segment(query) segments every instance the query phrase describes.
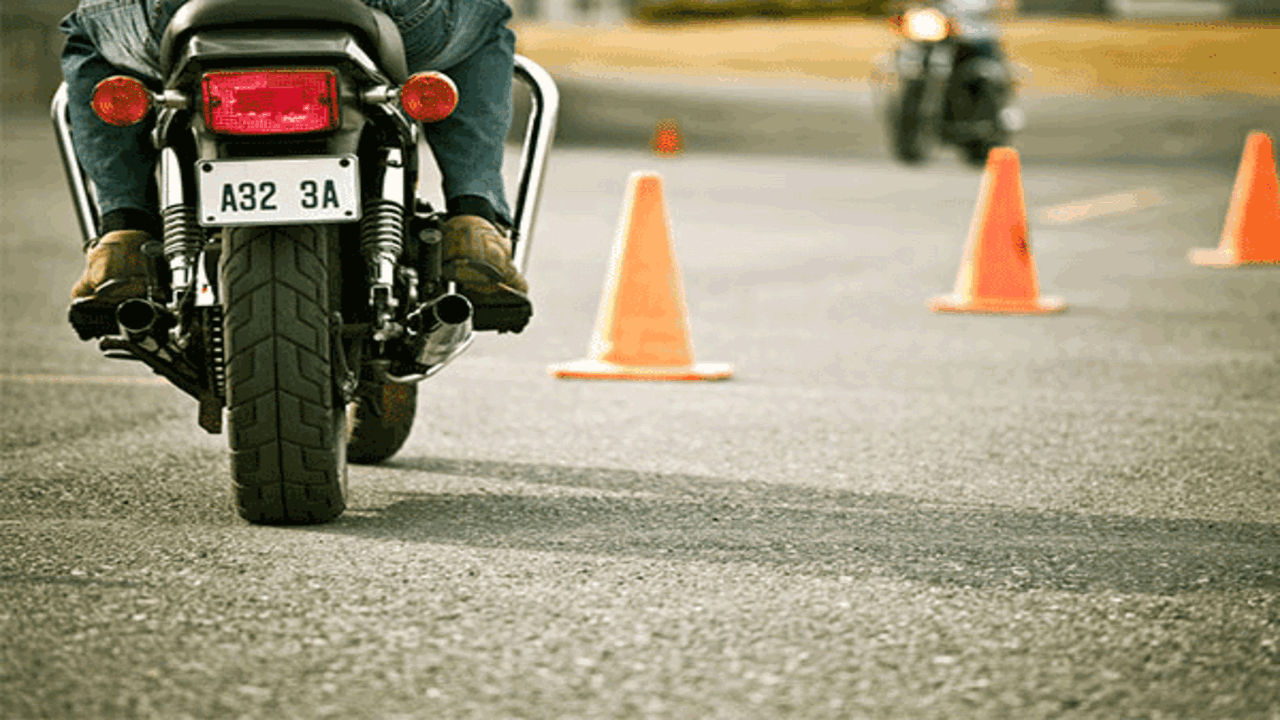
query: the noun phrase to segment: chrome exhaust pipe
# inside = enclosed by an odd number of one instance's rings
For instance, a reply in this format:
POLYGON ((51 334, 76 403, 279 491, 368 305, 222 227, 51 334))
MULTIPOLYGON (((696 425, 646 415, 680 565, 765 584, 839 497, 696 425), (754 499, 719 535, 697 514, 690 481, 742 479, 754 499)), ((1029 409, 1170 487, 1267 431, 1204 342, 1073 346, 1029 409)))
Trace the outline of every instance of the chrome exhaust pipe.
POLYGON ((116 308, 116 320, 124 335, 131 341, 141 345, 146 341, 156 339, 173 324, 171 315, 164 307, 145 299, 136 298, 122 301, 116 308))
POLYGON ((420 305, 405 319, 405 340, 407 355, 415 358, 415 363, 422 368, 419 372, 402 375, 393 375, 384 368, 375 371, 377 382, 403 384, 418 383, 436 374, 471 345, 475 338, 472 326, 473 307, 468 299, 460 294, 451 292, 440 297, 420 305))
POLYGON ((416 354, 418 363, 431 367, 443 365, 463 350, 473 338, 472 323, 473 308, 469 300, 461 294, 451 293, 442 296, 426 304, 408 318, 408 329, 416 344, 422 343, 416 354))
POLYGON ((157 306, 147 300, 139 299, 131 299, 121 302, 118 306, 116 312, 117 320, 123 330, 130 335, 143 335, 149 333, 154 327, 159 317, 159 312, 157 306))

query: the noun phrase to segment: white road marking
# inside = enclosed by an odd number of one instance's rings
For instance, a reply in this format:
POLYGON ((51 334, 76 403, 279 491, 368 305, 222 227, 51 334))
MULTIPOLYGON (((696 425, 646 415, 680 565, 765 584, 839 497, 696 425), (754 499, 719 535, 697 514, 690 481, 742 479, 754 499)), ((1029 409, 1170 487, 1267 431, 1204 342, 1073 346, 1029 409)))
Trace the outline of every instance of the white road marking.
POLYGON ((1140 188, 1131 191, 1116 193, 1058 205, 1042 209, 1037 214, 1037 218, 1042 224, 1065 225, 1101 216, 1123 214, 1147 208, 1168 204, 1170 201, 1154 188, 1140 188))

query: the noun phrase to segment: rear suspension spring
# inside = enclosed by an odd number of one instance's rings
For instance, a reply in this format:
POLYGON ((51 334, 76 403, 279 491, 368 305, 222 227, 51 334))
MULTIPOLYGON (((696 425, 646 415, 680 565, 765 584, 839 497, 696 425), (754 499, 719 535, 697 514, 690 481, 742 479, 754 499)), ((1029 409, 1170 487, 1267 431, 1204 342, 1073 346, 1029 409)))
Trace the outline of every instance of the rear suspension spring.
POLYGON ((184 204, 178 204, 165 207, 161 213, 164 240, 163 247, 164 255, 171 271, 171 282, 175 298, 191 286, 195 276, 194 267, 203 243, 204 231, 199 224, 197 212, 194 207, 184 204))
POLYGON ((367 264, 370 289, 370 303, 374 317, 374 338, 381 341, 398 334, 393 322, 399 302, 394 294, 395 270, 404 246, 404 228, 403 205, 393 200, 385 198, 371 201, 366 206, 361 228, 361 248, 367 264))
POLYGON ((404 243, 404 207, 393 200, 377 199, 367 202, 361 224, 361 249, 365 257, 371 260, 385 256, 395 262, 403 251, 404 243))

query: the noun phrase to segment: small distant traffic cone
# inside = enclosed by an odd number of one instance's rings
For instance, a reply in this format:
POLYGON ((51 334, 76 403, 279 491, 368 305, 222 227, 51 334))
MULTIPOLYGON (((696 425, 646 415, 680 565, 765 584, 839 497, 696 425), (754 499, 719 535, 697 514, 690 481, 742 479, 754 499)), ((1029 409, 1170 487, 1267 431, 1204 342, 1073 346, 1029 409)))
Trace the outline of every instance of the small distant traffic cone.
POLYGON ((678 122, 672 118, 658 122, 651 140, 651 148, 658 156, 669 156, 681 153, 684 149, 684 139, 678 122))
POLYGON ((731 377, 733 368, 727 364, 695 362, 681 276, 672 248, 670 227, 663 191, 662 178, 656 173, 639 172, 631 174, 590 348, 590 358, 548 368, 555 378, 633 379, 644 380, 715 380, 731 377))
POLYGON ((929 303, 930 309, 937 312, 1023 314, 1044 314, 1065 310, 1065 303, 1057 298, 1040 298, 1035 264, 1027 242, 1028 230, 1018 154, 1013 148, 999 147, 991 150, 988 157, 977 207, 971 223, 964 257, 953 294, 934 298, 929 303))
POLYGON ((1219 246, 1213 249, 1195 249, 1188 254, 1193 264, 1216 267, 1234 267, 1246 264, 1280 263, 1280 194, 1277 187, 1278 180, 1271 136, 1262 132, 1252 132, 1248 137, 1233 189, 1231 200, 1219 246))

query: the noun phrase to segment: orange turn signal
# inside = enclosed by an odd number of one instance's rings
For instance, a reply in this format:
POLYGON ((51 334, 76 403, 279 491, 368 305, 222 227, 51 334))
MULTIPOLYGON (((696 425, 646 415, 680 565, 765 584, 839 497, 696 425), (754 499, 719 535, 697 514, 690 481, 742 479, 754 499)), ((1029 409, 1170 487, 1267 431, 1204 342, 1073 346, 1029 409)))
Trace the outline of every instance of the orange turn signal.
POLYGON ((429 71, 415 74, 408 79, 402 87, 400 93, 401 106, 409 116, 421 122, 437 122, 448 117, 457 106, 459 97, 456 85, 449 77, 437 71, 429 71))
POLYGON ((135 124, 143 120, 150 111, 152 104, 152 94, 144 84, 135 78, 124 76, 112 76, 98 83, 94 89, 91 102, 92 109, 97 116, 108 124, 122 127, 135 124))

